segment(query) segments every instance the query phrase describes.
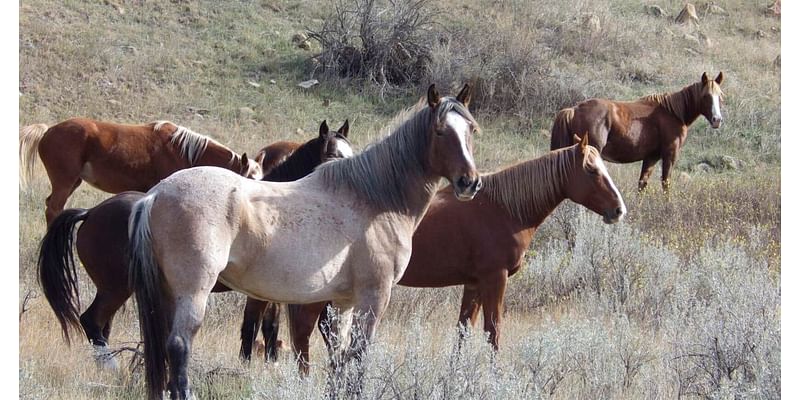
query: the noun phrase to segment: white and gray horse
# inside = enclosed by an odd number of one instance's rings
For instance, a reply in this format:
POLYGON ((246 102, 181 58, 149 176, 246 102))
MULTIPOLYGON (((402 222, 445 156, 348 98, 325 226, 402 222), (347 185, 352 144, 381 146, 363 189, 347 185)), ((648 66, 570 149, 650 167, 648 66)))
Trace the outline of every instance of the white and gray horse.
MULTIPOLYGON (((411 255, 412 237, 443 177, 450 181, 459 200, 472 200, 482 185, 472 157, 472 133, 479 127, 467 108, 471 90, 466 84, 457 97, 441 97, 433 85, 428 88, 427 98, 397 117, 387 136, 353 158, 326 163, 303 179, 287 183, 249 181, 227 170, 210 167, 193 168, 173 174, 154 187, 135 206, 129 222, 131 270, 145 347, 146 378, 149 398, 161 398, 169 374, 169 387, 172 398, 189 398, 188 363, 193 338, 202 324, 208 296, 216 280, 253 298, 284 303, 308 303, 331 300, 343 312, 342 321, 349 321, 353 311, 365 317, 353 321, 353 328, 367 339, 352 342, 344 358, 362 354, 389 302, 392 286, 401 278, 411 255)), ((340 336, 345 337, 348 326, 339 327, 340 336)))

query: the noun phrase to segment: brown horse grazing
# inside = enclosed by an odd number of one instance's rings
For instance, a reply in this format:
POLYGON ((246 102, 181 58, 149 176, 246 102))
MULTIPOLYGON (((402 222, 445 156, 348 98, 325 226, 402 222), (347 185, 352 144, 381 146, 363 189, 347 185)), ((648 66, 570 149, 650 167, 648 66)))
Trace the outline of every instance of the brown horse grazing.
MULTIPOLYGON (((434 197, 442 177, 452 182, 451 194, 465 201, 472 200, 483 186, 472 157, 471 135, 478 126, 466 107, 470 93, 467 85, 457 97, 441 97, 433 85, 428 88, 427 102, 422 101, 397 117, 388 135, 353 157, 323 164, 305 178, 291 182, 251 182, 219 168, 200 167, 190 172, 180 171, 163 180, 135 205, 129 223, 131 272, 144 344, 145 373, 148 398, 161 398, 168 382, 172 398, 192 398, 188 374, 194 337, 202 325, 209 293, 217 279, 229 287, 259 299, 285 303, 309 303, 332 300, 345 316, 359 315, 363 318, 343 318, 335 330, 343 337, 352 337, 349 349, 341 349, 341 363, 335 363, 336 369, 351 359, 362 360, 389 302, 392 287, 402 275, 410 258, 413 233, 434 197), (348 336, 351 321, 354 336, 348 336)), ((361 378, 349 390, 360 392, 361 378)))
POLYGON ((46 200, 46 219, 48 224, 62 211, 67 200, 83 180, 96 188, 111 193, 118 193, 131 190, 146 191, 163 179, 178 170, 196 166, 219 166, 249 178, 258 179, 262 177, 260 165, 246 156, 238 154, 212 139, 167 121, 162 121, 141 125, 123 125, 82 118, 72 118, 50 127, 40 124, 25 126, 20 131, 20 161, 22 174, 19 180, 24 187, 32 177, 37 151, 47 172, 51 185, 51 193, 46 200))
MULTIPOLYGON (((621 196, 610 177, 597 150, 589 145, 585 135, 577 144, 571 147, 553 151, 539 158, 514 165, 495 173, 483 176, 484 188, 471 202, 459 202, 451 197, 448 188, 438 193, 413 236, 411 260, 398 284, 413 287, 438 287, 465 285, 458 324, 465 326, 468 321, 474 326, 480 309, 483 305, 484 327, 495 350, 499 347, 500 329, 504 294, 508 277, 518 272, 523 264, 523 257, 531 242, 537 228, 564 199, 569 199, 601 215, 605 223, 614 223, 622 219, 627 210, 621 196)), ((301 373, 308 373, 309 337, 319 316, 326 306, 325 302, 305 305, 290 305, 288 309, 294 349, 298 352, 301 373)), ((329 324, 326 312, 319 321, 320 332, 329 324)))
MULTIPOLYGON (((116 312, 132 294, 129 284, 126 251, 128 244, 127 224, 134 203, 144 197, 144 192, 122 192, 89 209, 66 209, 52 221, 41 243, 38 264, 38 277, 45 296, 60 323, 64 337, 69 342, 69 328, 73 327, 84 332, 90 343, 94 345, 99 354, 104 354, 110 336, 112 320, 116 312), (95 297, 88 309, 79 316, 80 307, 77 280, 77 272, 73 252, 73 240, 80 260, 97 289, 95 297), (82 221, 81 225, 75 234, 75 226, 82 221)), ((316 154, 347 154, 352 152, 347 141, 342 141, 340 132, 329 132, 324 122, 320 129, 320 136, 300 145, 298 151, 281 161, 299 178, 309 173, 326 158, 313 164, 303 164, 310 158, 303 154, 307 151, 316 154)), ((260 317, 266 304, 256 299, 254 305, 248 304, 252 316, 246 309, 242 332, 242 353, 246 346, 248 358, 260 321, 251 321, 260 317)), ((286 173, 279 164, 264 180, 286 177, 286 173)), ((231 290, 222 285, 213 288, 215 292, 231 290)), ((264 324, 267 335, 266 327, 272 324, 272 319, 264 324)), ((275 343, 265 342, 274 348, 275 343)))
POLYGON ((670 172, 675 163, 687 135, 688 127, 702 114, 714 129, 718 128, 722 122, 721 105, 723 73, 721 71, 715 80, 710 80, 704 72, 700 80, 676 92, 646 96, 634 102, 625 102, 602 99, 588 99, 571 108, 563 109, 557 113, 551 132, 551 150, 569 146, 574 132, 588 132, 590 144, 598 148, 605 160, 620 163, 643 162, 638 185, 640 191, 644 190, 656 164, 660 159, 662 163, 662 188, 668 192, 670 172))
MULTIPOLYGON (((323 126, 320 127, 320 136, 307 142, 302 150, 305 155, 301 158, 295 159, 294 163, 303 169, 310 165, 316 166, 322 163, 325 159, 345 158, 353 156, 353 152, 347 139, 349 130, 349 120, 346 120, 342 126, 336 131, 330 132, 326 121, 323 122, 326 137, 322 134, 323 126), (326 146, 319 146, 316 140, 325 142, 326 146)), ((286 141, 280 141, 262 148, 256 155, 254 159, 261 165, 264 176, 268 175, 275 168, 280 164, 284 170, 280 173, 273 175, 272 181, 289 181, 296 180, 298 176, 303 176, 307 174, 298 175, 291 164, 287 165, 284 161, 301 147, 302 143, 286 141)))

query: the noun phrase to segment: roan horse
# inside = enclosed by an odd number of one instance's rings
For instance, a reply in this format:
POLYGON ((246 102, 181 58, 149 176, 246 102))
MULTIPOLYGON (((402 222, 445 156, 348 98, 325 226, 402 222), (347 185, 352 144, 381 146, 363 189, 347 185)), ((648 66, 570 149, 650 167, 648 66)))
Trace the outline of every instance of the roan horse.
MULTIPOLYGON (((255 158, 262 166, 265 173, 263 181, 284 182, 297 180, 309 174, 319 165, 328 160, 351 157, 353 152, 348 140, 349 124, 347 119, 338 131, 330 131, 325 120, 320 127, 319 136, 304 143, 282 141, 274 143, 260 150, 255 158)), ((277 360, 278 324, 280 313, 279 304, 260 300, 248 297, 245 308, 241 331, 241 341, 240 356, 246 360, 250 360, 257 333, 260 327, 264 337, 265 355, 266 361, 277 360)), ((213 291, 222 291, 227 288, 218 282, 213 291)))
MULTIPOLYGON (((145 193, 132 191, 118 194, 104 201, 91 209, 66 209, 53 220, 41 243, 38 264, 38 276, 45 297, 56 315, 66 341, 70 342, 69 327, 82 330, 95 349, 100 363, 110 362, 113 368, 113 359, 105 359, 114 315, 131 295, 127 258, 128 238, 127 225, 134 203, 144 197, 145 193), (80 307, 76 268, 73 252, 73 241, 77 250, 78 256, 97 290, 94 300, 85 312, 79 316, 80 307), (80 221, 84 221, 76 233, 75 228, 80 221)), ((319 136, 303 144, 297 144, 295 152, 281 159, 281 164, 277 164, 263 180, 284 179, 293 176, 299 178, 308 174, 323 161, 353 154, 344 132, 329 132, 326 122, 322 122, 319 136)), ((242 330, 242 347, 241 354, 249 356, 266 303, 248 298, 242 330)), ((231 290, 223 285, 216 285, 214 292, 231 290)), ((275 316, 270 314, 265 326, 271 325, 275 316)), ((273 345, 264 336, 267 346, 273 345)))
POLYGON ((668 192, 670 172, 676 161, 687 135, 688 127, 702 114, 714 129, 719 128, 722 122, 721 105, 723 73, 721 71, 715 79, 711 81, 704 72, 700 80, 676 92, 646 96, 634 102, 625 102, 602 99, 590 99, 582 102, 573 107, 560 110, 556 115, 551 132, 551 150, 571 145, 573 132, 588 132, 590 144, 600 150, 604 159, 618 163, 630 163, 642 160, 642 166, 638 186, 640 191, 644 190, 657 162, 662 161, 662 189, 668 192))
MULTIPOLYGON (((519 271, 523 264, 523 257, 538 227, 553 210, 565 199, 569 199, 601 215, 605 223, 615 223, 622 219, 626 212, 625 204, 607 171, 598 151, 589 145, 585 135, 582 140, 575 138, 579 143, 571 147, 553 151, 541 157, 514 165, 492 174, 483 175, 484 189, 470 202, 457 202, 443 190, 438 193, 414 234, 411 259, 399 284, 412 287, 442 287, 456 285, 464 285, 459 324, 465 327, 468 321, 474 327, 482 304, 484 327, 495 350, 499 348, 501 319, 507 279, 519 271)), ((324 327, 330 326, 329 316, 325 311, 326 303, 290 305, 288 309, 293 345, 298 354, 301 372, 308 374, 309 337, 320 314, 319 326, 326 343, 330 346, 324 327)))
MULTIPOLYGON (((227 286, 256 298, 283 303, 308 303, 332 300, 345 316, 342 321, 352 321, 353 312, 363 316, 352 323, 356 339, 342 355, 344 360, 363 355, 387 306, 393 284, 400 279, 411 255, 411 237, 433 198, 442 176, 451 181, 456 197, 469 201, 479 192, 482 182, 475 168, 471 150, 471 135, 477 124, 467 109, 469 86, 465 86, 456 98, 440 96, 432 84, 427 92, 427 104, 421 101, 401 116, 389 135, 352 158, 325 163, 307 177, 290 183, 253 182, 217 168, 197 168, 190 173, 178 172, 152 188, 146 197, 136 203, 130 220, 131 270, 144 342, 146 378, 149 398, 160 398, 169 374, 171 398, 189 398, 188 364, 193 338, 202 323, 209 293, 217 279, 227 286)), ((336 331, 343 333, 349 330, 349 324, 341 324, 336 331)))
POLYGON ((46 218, 48 225, 62 210, 68 198, 83 180, 104 192, 117 193, 130 190, 146 191, 163 179, 178 170, 196 166, 219 166, 251 179, 262 179, 261 166, 253 160, 248 160, 246 153, 241 156, 213 139, 167 121, 162 121, 141 125, 123 125, 82 118, 72 118, 48 128, 45 124, 36 124, 23 127, 20 131, 20 170, 26 172, 19 177, 23 188, 32 177, 37 151, 47 172, 51 185, 51 193, 46 200, 46 218))

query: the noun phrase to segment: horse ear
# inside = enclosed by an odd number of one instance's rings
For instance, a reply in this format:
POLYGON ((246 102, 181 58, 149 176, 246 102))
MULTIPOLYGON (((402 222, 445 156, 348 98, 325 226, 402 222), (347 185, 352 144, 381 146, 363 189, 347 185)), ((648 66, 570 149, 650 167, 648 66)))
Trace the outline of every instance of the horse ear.
POLYGON ((427 95, 427 99, 428 103, 431 108, 436 108, 438 105, 440 101, 441 97, 435 87, 435 84, 431 84, 428 89, 427 95))
POLYGON ((577 144, 581 142, 581 140, 582 140, 580 136, 576 134, 573 134, 573 144, 577 144))
POLYGON ((708 81, 709 80, 707 75, 706 72, 704 72, 701 78, 701 82, 702 84, 706 84, 708 81))
POLYGON ((456 99, 460 102, 466 107, 468 108, 469 104, 470 103, 472 94, 470 85, 467 82, 457 96, 456 99))
POLYGON ((262 151, 259 151, 259 153, 257 153, 257 155, 254 160, 257 164, 262 165, 266 155, 266 152, 262 151))
POLYGON ((347 138, 349 129, 349 119, 346 119, 344 123, 341 128, 339 128, 338 132, 343 136, 346 138, 347 138))
POLYGON ((722 82, 724 77, 723 78, 723 73, 721 70, 718 75, 715 79, 715 82, 719 85, 721 85, 722 82))
POLYGON ((319 135, 321 138, 325 138, 328 136, 329 132, 329 128, 326 120, 323 120, 323 121, 320 126, 319 131, 319 135))
POLYGON ((584 151, 587 147, 589 143, 588 140, 588 132, 586 132, 582 137, 580 144, 581 150, 584 151))

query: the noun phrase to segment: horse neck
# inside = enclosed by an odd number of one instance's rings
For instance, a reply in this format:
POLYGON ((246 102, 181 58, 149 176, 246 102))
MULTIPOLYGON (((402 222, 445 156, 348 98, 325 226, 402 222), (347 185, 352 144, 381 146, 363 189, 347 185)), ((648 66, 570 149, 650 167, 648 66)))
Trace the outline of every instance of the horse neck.
POLYGON ((698 82, 675 92, 661 94, 648 96, 646 98, 654 101, 664 108, 681 121, 684 126, 689 126, 702 114, 698 103, 699 99, 698 92, 699 94, 698 82))
POLYGON ((417 106, 397 117, 396 121, 412 112, 412 116, 398 125, 388 137, 370 146, 357 156, 321 165, 318 169, 326 186, 332 191, 347 190, 377 213, 389 212, 411 218, 414 224, 418 224, 432 200, 441 178, 426 171, 428 135, 423 133, 430 129, 432 114, 427 106, 417 106))
POLYGON ((272 169, 262 180, 267 181, 284 182, 297 180, 311 173, 316 167, 322 163, 319 146, 321 142, 319 138, 315 138, 299 147, 282 163, 272 169))
POLYGON ((207 147, 194 166, 215 166, 225 168, 237 173, 240 173, 241 157, 232 150, 220 144, 218 144, 210 140, 207 147))
POLYGON ((575 163, 575 155, 568 149, 553 151, 542 157, 521 163, 484 177, 485 186, 484 190, 492 201, 502 206, 509 214, 509 218, 513 219, 524 228, 529 229, 538 227, 544 220, 566 197, 565 188, 568 181, 569 171, 575 163))

